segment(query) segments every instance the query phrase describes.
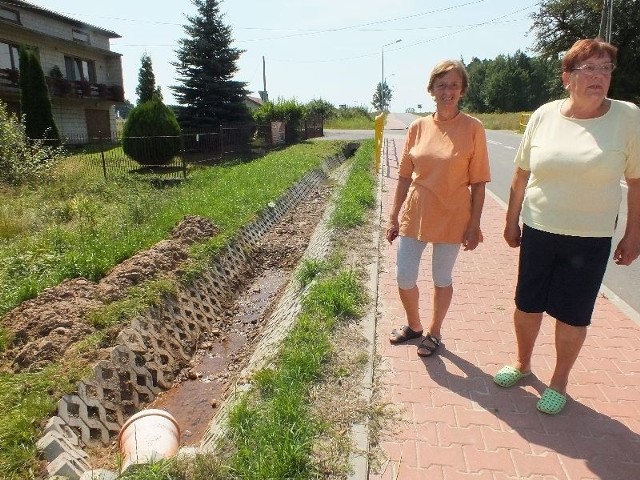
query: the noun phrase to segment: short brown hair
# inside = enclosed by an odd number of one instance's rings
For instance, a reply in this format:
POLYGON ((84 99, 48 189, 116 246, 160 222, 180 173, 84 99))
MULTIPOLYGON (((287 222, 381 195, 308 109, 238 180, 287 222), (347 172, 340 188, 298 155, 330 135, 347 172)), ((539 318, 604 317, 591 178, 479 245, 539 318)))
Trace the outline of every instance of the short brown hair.
POLYGON ((427 91, 431 93, 435 80, 452 70, 456 70, 459 74, 462 80, 462 93, 464 94, 467 90, 469 79, 468 74, 464 65, 462 62, 455 60, 444 60, 440 62, 432 69, 427 87, 427 91))
POLYGON ((584 39, 576 41, 573 45, 565 54, 562 60, 562 71, 569 72, 575 69, 581 62, 593 56, 601 57, 608 56, 613 63, 616 63, 618 49, 614 46, 600 38, 584 39))

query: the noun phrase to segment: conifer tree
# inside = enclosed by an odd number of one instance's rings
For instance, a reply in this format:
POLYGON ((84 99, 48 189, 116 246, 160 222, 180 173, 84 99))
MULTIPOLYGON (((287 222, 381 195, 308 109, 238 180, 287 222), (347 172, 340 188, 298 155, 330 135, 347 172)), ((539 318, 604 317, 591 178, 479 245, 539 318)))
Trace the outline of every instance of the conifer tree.
POLYGON ((158 95, 160 91, 159 87, 156 87, 155 78, 151 59, 148 54, 144 53, 141 58, 141 66, 138 75, 138 84, 136 88, 136 93, 138 97, 137 105, 153 99, 155 95, 158 95))
POLYGON ((53 118, 51 102, 43 71, 38 57, 34 51, 22 45, 19 50, 20 74, 20 84, 21 94, 20 98, 21 112, 24 117, 26 137, 33 139, 45 139, 50 140, 47 144, 52 146, 60 144, 59 133, 53 118))
POLYGON ((247 93, 246 83, 232 79, 237 70, 236 63, 243 51, 232 47, 232 32, 230 27, 224 24, 218 0, 192 0, 197 9, 197 15, 187 17, 188 23, 183 27, 187 37, 179 40, 180 48, 176 51, 178 59, 173 65, 177 68, 179 85, 171 87, 180 106, 178 110, 178 118, 182 128, 196 128, 200 129, 215 128, 224 123, 248 121, 251 117, 243 99, 247 93))

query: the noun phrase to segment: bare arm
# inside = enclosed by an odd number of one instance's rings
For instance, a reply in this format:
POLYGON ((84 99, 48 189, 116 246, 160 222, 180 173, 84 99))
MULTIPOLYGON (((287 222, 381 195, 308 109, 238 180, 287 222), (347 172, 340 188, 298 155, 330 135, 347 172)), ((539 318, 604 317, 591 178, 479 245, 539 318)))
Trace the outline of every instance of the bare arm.
POLYGON ((482 239, 480 224, 481 216, 485 198, 485 182, 471 184, 471 216, 463 237, 463 241, 462 244, 465 250, 474 250, 482 239))
POLYGON ((627 179, 628 190, 627 197, 627 221, 624 235, 618 244, 614 252, 613 258, 616 264, 621 265, 629 265, 639 257, 640 253, 640 179, 627 179))
POLYGON ((388 227, 386 233, 386 238, 390 244, 397 236, 399 232, 399 219, 398 219, 401 208, 406 198, 412 179, 407 177, 399 177, 397 184, 392 207, 389 217, 388 227))
POLYGON ((506 217, 506 222, 503 236, 510 247, 519 247, 521 238, 521 229, 519 224, 519 220, 525 193, 526 186, 529 180, 530 172, 517 167, 514 173, 511 186, 507 212, 506 217))

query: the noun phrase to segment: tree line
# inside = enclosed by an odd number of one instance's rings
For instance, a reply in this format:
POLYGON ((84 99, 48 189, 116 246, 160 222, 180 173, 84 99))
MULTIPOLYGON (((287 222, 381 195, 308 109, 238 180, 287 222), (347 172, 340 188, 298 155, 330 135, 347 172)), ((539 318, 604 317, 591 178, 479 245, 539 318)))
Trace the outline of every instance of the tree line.
POLYGON ((530 57, 518 50, 514 55, 500 55, 492 60, 473 58, 469 63, 465 65, 469 74, 469 87, 462 100, 461 107, 468 111, 480 113, 497 113, 531 111, 547 101, 561 97, 564 91, 561 80, 560 59, 546 59, 539 57, 530 57))
MULTIPOLYGON (((601 0, 543 0, 538 3, 538 10, 531 14, 533 24, 529 31, 534 37, 531 57, 519 50, 512 55, 500 55, 494 59, 472 58, 470 62, 465 64, 470 76, 470 86, 460 105, 467 111, 481 113, 532 111, 545 102, 562 97, 564 93, 561 81, 561 57, 577 40, 586 38, 609 37, 609 41, 618 48, 617 68, 613 75, 609 92, 609 97, 640 104, 640 77, 637 73, 637 66, 640 62, 640 36, 638 28, 640 21, 640 0, 612 0, 612 11, 606 8, 608 3, 601 0), (608 36, 603 35, 603 26, 609 19, 611 27, 608 36)), ((388 89, 388 85, 378 83, 371 103, 377 111, 387 109, 392 93, 389 89, 381 96, 382 88, 388 89)))

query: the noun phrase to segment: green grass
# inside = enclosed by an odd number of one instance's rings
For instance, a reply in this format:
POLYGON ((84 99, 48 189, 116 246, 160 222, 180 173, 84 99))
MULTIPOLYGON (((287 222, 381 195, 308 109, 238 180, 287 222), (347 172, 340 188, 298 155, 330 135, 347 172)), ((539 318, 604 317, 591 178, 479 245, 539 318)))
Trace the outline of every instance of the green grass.
POLYGON ((332 118, 325 120, 324 127, 326 129, 360 130, 374 130, 374 120, 363 116, 356 116, 358 117, 344 118, 342 117, 332 118))
MULTIPOLYGON (((36 296, 46 287, 59 284, 62 280, 82 276, 96 281, 116 264, 167 237, 172 228, 186 215, 200 215, 208 218, 220 228, 221 234, 195 249, 195 265, 191 265, 192 272, 198 270, 198 261, 204 263, 236 234, 240 228, 253 220, 268 203, 275 200, 308 171, 319 166, 323 160, 338 153, 344 143, 323 141, 300 144, 269 153, 265 157, 249 162, 242 160, 194 170, 186 181, 169 188, 156 188, 141 176, 123 176, 105 183, 101 177, 87 176, 82 166, 66 164, 63 179, 51 178, 39 187, 3 191, 3 225, 10 225, 0 237, 0 316, 25 300, 36 296)), ((4 414, 0 418, 0 478, 14 480, 34 478, 37 467, 35 444, 43 421, 55 413, 55 404, 62 395, 75 391, 76 382, 89 374, 88 365, 76 364, 82 356, 71 353, 64 360, 36 373, 11 374, 5 358, 0 373, 0 406, 4 414)), ((101 344, 107 331, 158 299, 158 295, 171 290, 172 286, 159 280, 143 284, 131 291, 131 296, 106 306, 102 311, 93 313, 88 320, 99 330, 74 347, 78 352, 94 349, 101 344)), ((0 353, 6 350, 10 339, 4 324, 0 329, 0 353)))
MULTIPOLYGON (((162 463, 176 469, 169 478, 176 479, 187 478, 195 480, 249 479, 262 480, 295 478, 300 480, 320 478, 324 475, 314 463, 312 453, 315 440, 329 428, 309 405, 309 392, 325 373, 325 366, 333 351, 331 336, 339 324, 361 317, 367 299, 361 273, 340 267, 345 255, 335 250, 327 260, 306 260, 296 275, 302 287, 310 286, 303 300, 303 307, 294 327, 285 340, 277 358, 270 367, 257 372, 254 377, 254 387, 231 409, 227 434, 217 454, 200 456, 192 461, 169 460, 162 463)), ((356 198, 361 208, 340 227, 344 231, 360 223, 365 210, 375 204, 369 200, 374 194, 375 181, 354 180, 366 175, 372 178, 373 142, 368 140, 358 151, 348 179, 337 200, 339 205, 347 198, 356 198)), ((153 465, 139 470, 140 474, 128 477, 132 480, 157 480, 168 478, 159 475, 149 476, 150 472, 157 472, 161 467, 153 465)), ((351 369, 343 367, 332 372, 336 379, 351 374, 351 369)))
POLYGON ((8 373, 0 373, 0 408, 3 413, 0 423, 0 478, 11 480, 34 478, 36 470, 36 454, 35 441, 41 435, 40 422, 53 414, 58 399, 75 388, 77 382, 88 375, 89 371, 85 366, 74 364, 54 364, 37 373, 12 374, 8 373))
POLYGON ((113 266, 166 237, 172 228, 186 215, 199 215, 211 219, 221 230, 221 236, 213 240, 216 244, 212 251, 233 236, 241 226, 251 221, 266 204, 275 199, 309 170, 318 166, 323 159, 338 152, 340 145, 334 142, 310 142, 271 153, 256 161, 211 167, 194 170, 187 180, 173 187, 158 189, 138 177, 122 176, 106 183, 99 177, 86 178, 80 170, 72 177, 66 174, 63 181, 53 181, 44 188, 33 190, 24 189, 8 196, 0 215, 0 316, 26 299, 34 297, 44 289, 69 278, 84 277, 97 282, 113 266))
POLYGON ((516 112, 514 113, 503 113, 499 114, 495 113, 490 113, 486 114, 480 113, 470 113, 470 115, 474 116, 482 121, 486 129, 495 130, 504 130, 519 131, 521 122, 524 118, 525 125, 528 113, 530 112, 516 112))
POLYGON ((368 141, 363 143, 356 153, 352 170, 337 203, 331 219, 331 224, 340 229, 349 229, 365 223, 367 212, 375 206, 375 178, 372 171, 372 159, 374 155, 374 142, 368 141))

